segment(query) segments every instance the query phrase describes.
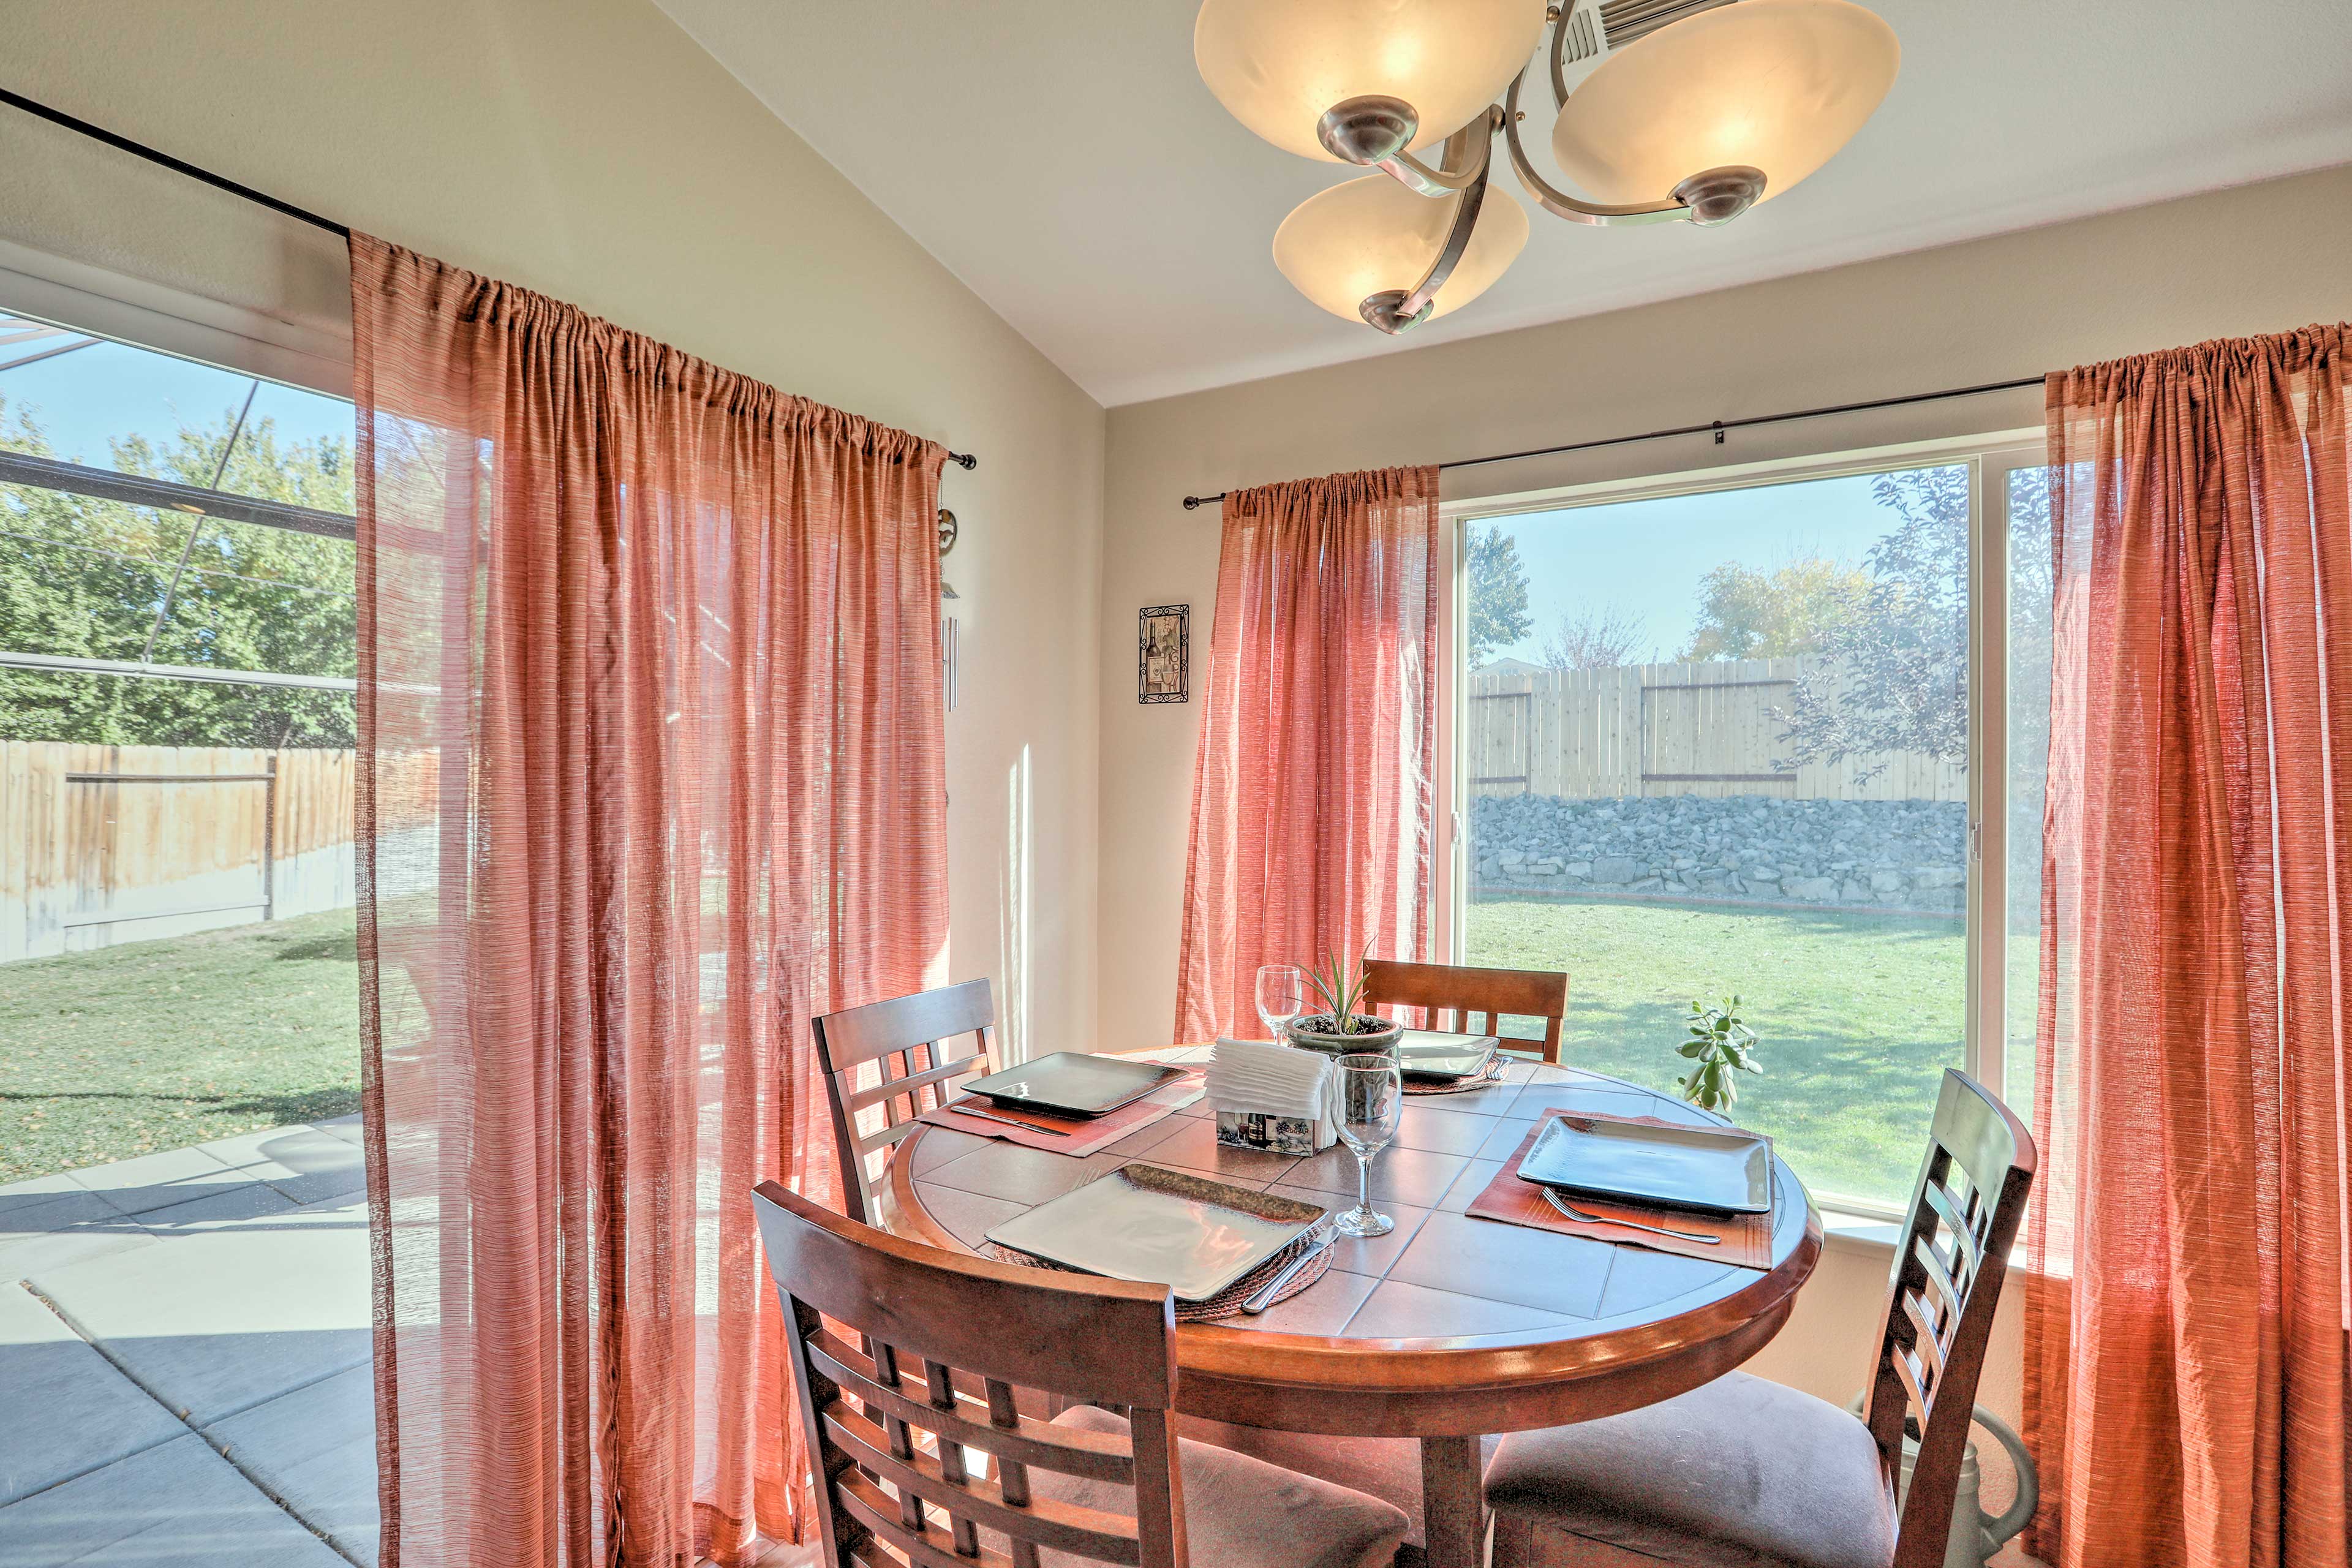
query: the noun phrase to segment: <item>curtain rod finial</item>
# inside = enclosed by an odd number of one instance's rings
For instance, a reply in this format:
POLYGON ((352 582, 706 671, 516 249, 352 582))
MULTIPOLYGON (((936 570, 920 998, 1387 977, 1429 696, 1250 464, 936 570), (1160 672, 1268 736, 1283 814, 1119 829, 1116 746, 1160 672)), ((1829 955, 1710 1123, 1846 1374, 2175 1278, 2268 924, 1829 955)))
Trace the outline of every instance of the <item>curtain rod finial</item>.
POLYGON ((968 472, 976 468, 978 460, 976 455, 958 453, 951 451, 948 455, 948 460, 960 466, 968 472))
POLYGON ((1198 510, 1202 503, 1202 498, 1191 495, 1187 495, 1183 500, 1182 503, 1185 510, 1198 510))

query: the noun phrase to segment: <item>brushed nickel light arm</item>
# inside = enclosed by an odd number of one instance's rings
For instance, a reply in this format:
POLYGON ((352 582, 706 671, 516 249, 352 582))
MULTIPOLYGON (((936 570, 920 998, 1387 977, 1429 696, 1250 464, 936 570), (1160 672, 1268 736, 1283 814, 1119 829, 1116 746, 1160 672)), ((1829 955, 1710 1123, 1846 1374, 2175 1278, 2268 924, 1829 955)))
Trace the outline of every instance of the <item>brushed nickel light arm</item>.
MULTIPOLYGON (((1436 293, 1454 270, 1469 245, 1487 187, 1493 135, 1501 110, 1491 106, 1485 115, 1447 138, 1441 162, 1451 173, 1443 177, 1449 184, 1457 180, 1455 205, 1448 232, 1427 272, 1411 290, 1382 290, 1367 297, 1358 307, 1366 322, 1392 336, 1419 325, 1433 310, 1436 293)), ((1392 166, 1403 154, 1380 165, 1412 188, 1418 189, 1392 166)))
POLYGON ((1384 171, 1418 195, 1435 198, 1463 191, 1485 176, 1485 159, 1455 168, 1463 132, 1449 137, 1441 154, 1441 167, 1433 170, 1404 151, 1419 129, 1417 111, 1404 100, 1382 95, 1367 95, 1338 102, 1324 113, 1318 124, 1318 140, 1337 159, 1384 171))
MULTIPOLYGON (((1608 205, 1590 203, 1554 187, 1542 178, 1528 159, 1517 129, 1520 119, 1518 105, 1525 72, 1510 87, 1501 115, 1501 128, 1515 172, 1524 188, 1543 210, 1570 221, 1599 226, 1623 226, 1686 218, 1706 226, 1729 220, 1750 206, 1763 194, 1765 176, 1759 169, 1733 167, 1706 171, 1677 184, 1665 201, 1647 204, 1608 205)), ((1554 58, 1556 83, 1559 29, 1556 27, 1554 58)))
POLYGON ((1548 19, 1552 27, 1548 55, 1549 77, 1557 110, 1565 108, 1570 91, 1565 77, 1565 53, 1569 37, 1572 9, 1556 5, 1548 8, 1548 19))

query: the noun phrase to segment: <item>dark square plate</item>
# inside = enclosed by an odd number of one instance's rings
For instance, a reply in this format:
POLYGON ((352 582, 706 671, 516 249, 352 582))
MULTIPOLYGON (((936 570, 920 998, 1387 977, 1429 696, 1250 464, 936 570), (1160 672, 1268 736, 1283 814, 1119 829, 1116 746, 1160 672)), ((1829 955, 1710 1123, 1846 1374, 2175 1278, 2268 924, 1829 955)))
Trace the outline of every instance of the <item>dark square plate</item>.
POLYGON ((1486 1073, 1500 1046, 1496 1037, 1404 1029, 1399 1039, 1400 1067, 1405 1078, 1454 1080, 1486 1073))
POLYGON ((1549 1121, 1516 1172, 1522 1181, 1616 1199, 1738 1214, 1764 1214, 1771 1208, 1772 1164, 1769 1139, 1729 1127, 1656 1126, 1563 1115, 1549 1121))
POLYGON ((1207 1300, 1288 1245, 1328 1213, 1322 1206, 1147 1164, 1131 1163, 1002 1224, 986 1233, 990 1242, 1068 1268, 1128 1280, 1167 1284, 1185 1301, 1207 1300))
POLYGON ((961 1089, 1005 1103, 1082 1116, 1099 1115, 1141 1099, 1172 1079, 1182 1075, 1184 1069, 1158 1063, 1059 1051, 963 1084, 961 1089))

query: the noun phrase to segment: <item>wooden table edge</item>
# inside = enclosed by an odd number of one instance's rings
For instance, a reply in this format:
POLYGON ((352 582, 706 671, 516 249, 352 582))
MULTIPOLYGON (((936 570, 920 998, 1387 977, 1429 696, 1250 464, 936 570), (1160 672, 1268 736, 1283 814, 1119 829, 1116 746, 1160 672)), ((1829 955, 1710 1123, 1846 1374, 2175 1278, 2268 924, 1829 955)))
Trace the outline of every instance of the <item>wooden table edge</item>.
MULTIPOLYGON (((1628 1374, 1694 1357, 1762 1319, 1786 1319, 1783 1310, 1811 1274, 1824 1245, 1824 1228, 1817 1207, 1791 1171, 1790 1181, 1806 1204, 1805 1233, 1790 1253, 1740 1289, 1672 1317, 1581 1338, 1559 1339, 1559 1325, 1491 1335, 1378 1340, 1232 1328, 1213 1322, 1179 1324, 1179 1362, 1184 1373, 1316 1393, 1490 1394, 1628 1374)), ((915 1189, 914 1153, 928 1127, 901 1141, 887 1160, 888 1228, 951 1251, 976 1256, 977 1252, 932 1219, 915 1189)))

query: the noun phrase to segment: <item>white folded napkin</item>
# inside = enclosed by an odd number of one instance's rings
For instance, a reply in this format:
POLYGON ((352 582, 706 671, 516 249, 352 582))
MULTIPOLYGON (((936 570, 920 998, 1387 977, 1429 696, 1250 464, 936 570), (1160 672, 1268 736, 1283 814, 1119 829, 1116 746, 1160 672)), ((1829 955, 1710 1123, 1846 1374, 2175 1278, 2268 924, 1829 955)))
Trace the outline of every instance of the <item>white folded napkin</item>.
POLYGON ((1294 1117, 1321 1121, 1328 1115, 1328 1085, 1331 1059, 1318 1052, 1286 1046, 1220 1037, 1216 1042, 1204 1085, 1212 1110, 1294 1117))

